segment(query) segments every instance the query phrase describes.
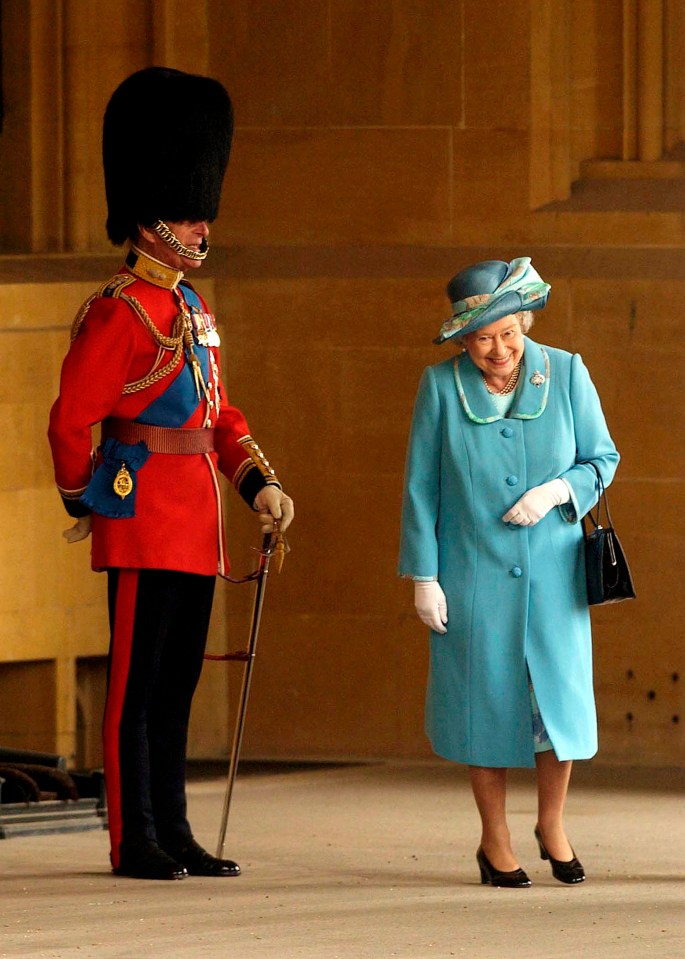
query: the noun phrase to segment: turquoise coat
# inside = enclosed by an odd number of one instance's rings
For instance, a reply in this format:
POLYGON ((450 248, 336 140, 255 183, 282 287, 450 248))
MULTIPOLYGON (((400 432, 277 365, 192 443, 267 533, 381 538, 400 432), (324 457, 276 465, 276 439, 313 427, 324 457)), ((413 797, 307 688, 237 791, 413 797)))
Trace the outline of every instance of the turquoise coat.
POLYGON ((584 461, 595 462, 608 487, 620 458, 609 434, 597 393, 579 355, 539 345, 526 337, 523 365, 513 404, 505 419, 500 416, 477 368, 466 353, 425 369, 419 386, 407 453, 399 571, 404 577, 437 577, 448 599, 447 635, 431 632, 425 728, 436 753, 453 761, 491 767, 534 766, 531 701, 528 680, 530 674, 545 726, 559 760, 590 758, 597 751, 597 726, 593 692, 591 632, 584 577, 581 518, 596 501, 596 478, 584 461), (533 527, 506 525, 501 518, 526 490, 561 476, 573 490, 570 504, 555 508, 533 527))

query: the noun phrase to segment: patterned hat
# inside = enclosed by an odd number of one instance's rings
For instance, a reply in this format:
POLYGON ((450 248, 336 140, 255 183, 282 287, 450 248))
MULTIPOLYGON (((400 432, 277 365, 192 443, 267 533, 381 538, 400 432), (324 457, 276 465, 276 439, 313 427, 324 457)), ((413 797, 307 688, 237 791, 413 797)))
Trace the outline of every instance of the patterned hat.
POLYGON ((108 209, 107 232, 111 241, 118 246, 136 235, 138 225, 150 226, 156 221, 211 221, 217 217, 222 183, 230 152, 233 127, 233 113, 230 98, 221 83, 211 78, 160 67, 151 67, 132 74, 113 93, 105 112, 103 130, 103 158, 108 209))
POLYGON ((546 305, 551 286, 543 281, 531 264, 530 257, 519 257, 508 263, 497 260, 488 260, 466 268, 451 279, 446 291, 452 306, 452 315, 443 323, 438 337, 432 342, 440 344, 454 337, 461 337, 506 316, 525 310, 540 310, 546 305))

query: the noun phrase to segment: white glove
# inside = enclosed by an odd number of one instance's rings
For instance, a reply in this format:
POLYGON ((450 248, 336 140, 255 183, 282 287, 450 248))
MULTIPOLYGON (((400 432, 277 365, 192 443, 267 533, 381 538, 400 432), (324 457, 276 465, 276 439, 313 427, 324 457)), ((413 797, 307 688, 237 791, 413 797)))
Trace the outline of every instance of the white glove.
POLYGON ((414 600, 417 613, 422 622, 436 632, 443 634, 447 632, 445 625, 448 621, 446 596, 437 580, 427 582, 414 582, 414 600))
POLYGON ((92 518, 91 513, 79 518, 73 527, 64 530, 62 534, 69 544, 77 542, 87 538, 91 532, 91 528, 92 518))
POLYGON ((261 525, 261 532, 265 534, 274 531, 274 520, 280 520, 280 531, 284 532, 293 520, 294 516, 294 505, 292 499, 288 496, 278 487, 272 484, 264 487, 256 496, 254 502, 254 507, 258 512, 261 525))
POLYGON ((570 500, 570 492, 566 483, 560 479, 556 479, 528 490, 501 519, 506 523, 511 523, 515 525, 532 526, 539 522, 552 508, 562 505, 570 500))

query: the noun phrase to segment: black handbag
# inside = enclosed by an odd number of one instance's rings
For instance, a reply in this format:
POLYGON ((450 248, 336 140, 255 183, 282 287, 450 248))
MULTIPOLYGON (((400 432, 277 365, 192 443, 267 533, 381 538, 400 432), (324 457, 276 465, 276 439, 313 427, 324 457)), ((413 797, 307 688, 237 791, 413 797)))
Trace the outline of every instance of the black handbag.
POLYGON ((631 574, 625 555, 611 521, 605 487, 600 473, 594 463, 585 464, 592 466, 597 476, 598 496, 595 517, 591 509, 583 520, 583 527, 585 542, 585 563, 588 601, 589 605, 601 605, 619 602, 636 597, 631 574), (600 515, 603 502, 607 525, 602 525, 600 515))

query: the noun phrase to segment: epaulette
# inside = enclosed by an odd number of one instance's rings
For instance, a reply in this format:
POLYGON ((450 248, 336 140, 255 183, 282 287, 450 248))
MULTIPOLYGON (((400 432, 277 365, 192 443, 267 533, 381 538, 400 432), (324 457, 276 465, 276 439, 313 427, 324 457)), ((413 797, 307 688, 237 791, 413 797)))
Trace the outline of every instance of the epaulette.
MULTIPOLYGON (((117 274, 101 285, 93 294, 88 297, 79 310, 72 325, 71 332, 71 342, 74 341, 89 309, 94 300, 102 297, 113 298, 119 298, 126 287, 135 282, 136 278, 128 274, 117 274)), ((129 299, 125 295, 124 299, 129 299)))
POLYGON ((183 358, 184 342, 184 317, 181 312, 177 316, 171 336, 162 334, 137 298, 125 292, 126 288, 136 282, 136 277, 128 274, 117 274, 101 286, 82 305, 73 323, 71 333, 71 342, 75 340, 91 305, 97 298, 109 298, 120 299, 129 306, 148 331, 160 350, 172 351, 171 358, 163 365, 159 365, 160 352, 148 374, 133 382, 125 384, 122 394, 127 395, 147 388, 174 371, 183 358))
POLYGON ((119 298, 125 288, 136 281, 136 277, 129 274, 117 274, 100 287, 94 296, 119 298))

